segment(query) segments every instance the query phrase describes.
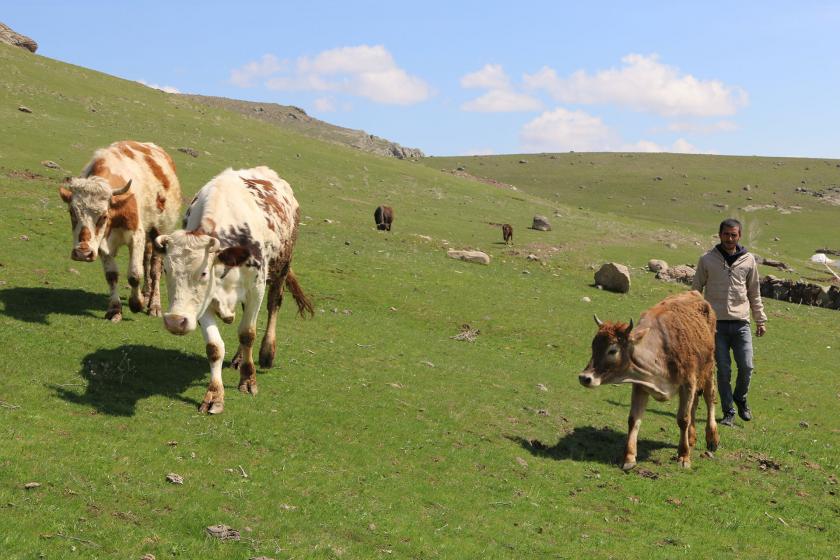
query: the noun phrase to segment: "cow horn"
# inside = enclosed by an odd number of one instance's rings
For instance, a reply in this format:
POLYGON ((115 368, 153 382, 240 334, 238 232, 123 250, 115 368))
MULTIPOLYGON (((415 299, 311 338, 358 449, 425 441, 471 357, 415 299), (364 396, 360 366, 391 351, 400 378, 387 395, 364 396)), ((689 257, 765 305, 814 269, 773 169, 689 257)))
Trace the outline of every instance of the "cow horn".
POLYGON ((626 334, 628 334, 632 331, 634 326, 633 319, 631 318, 630 320, 628 329, 626 330, 626 334))
POLYGON ((603 325, 603 323, 597 316, 597 314, 593 315, 593 316, 596 323, 599 327, 603 325))
POLYGON ((119 189, 112 192, 112 197, 118 196, 124 194, 129 191, 130 187, 131 187, 132 181, 130 178, 129 180, 125 185, 125 186, 119 189))
POLYGON ((167 235, 160 235, 155 238, 154 242, 157 247, 163 251, 171 238, 167 235))
POLYGON ((210 237, 210 241, 209 241, 207 246, 209 254, 210 253, 214 253, 219 251, 220 247, 220 242, 217 238, 213 237, 210 237))

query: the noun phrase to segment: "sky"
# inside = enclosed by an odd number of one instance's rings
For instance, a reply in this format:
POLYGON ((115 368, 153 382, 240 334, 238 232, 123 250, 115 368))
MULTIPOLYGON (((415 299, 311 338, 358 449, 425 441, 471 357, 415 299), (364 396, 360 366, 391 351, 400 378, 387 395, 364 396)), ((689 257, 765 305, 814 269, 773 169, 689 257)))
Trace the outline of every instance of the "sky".
POLYGON ((577 151, 671 152, 840 158, 840 2, 790 1, 530 2, 457 1, 391 2, 177 1, 1 1, 0 21, 39 43, 38 54, 176 93, 192 93, 298 106, 312 116, 340 126, 364 130, 434 156, 577 151))

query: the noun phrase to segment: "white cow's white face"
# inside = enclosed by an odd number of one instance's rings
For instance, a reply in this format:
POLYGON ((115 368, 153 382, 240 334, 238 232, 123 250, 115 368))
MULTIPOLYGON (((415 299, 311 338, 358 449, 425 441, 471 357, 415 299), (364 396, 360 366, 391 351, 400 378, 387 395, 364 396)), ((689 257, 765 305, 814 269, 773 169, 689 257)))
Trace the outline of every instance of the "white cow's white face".
POLYGON ((73 248, 70 255, 73 260, 91 262, 95 260, 101 248, 107 250, 107 244, 103 246, 103 242, 106 238, 109 230, 110 212, 113 197, 127 192, 130 187, 130 181, 124 188, 114 192, 108 183, 100 179, 94 179, 74 178, 67 187, 61 187, 59 193, 61 197, 68 205, 73 233, 73 248))

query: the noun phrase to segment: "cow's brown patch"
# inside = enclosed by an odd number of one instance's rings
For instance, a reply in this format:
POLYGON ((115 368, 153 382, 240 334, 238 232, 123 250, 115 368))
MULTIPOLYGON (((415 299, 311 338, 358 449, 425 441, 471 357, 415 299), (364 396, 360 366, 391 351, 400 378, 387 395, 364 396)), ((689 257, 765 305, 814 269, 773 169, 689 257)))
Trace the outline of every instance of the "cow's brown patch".
POLYGON ((252 346, 255 339, 256 334, 254 329, 250 329, 247 331, 239 333, 239 341, 243 346, 248 347, 252 346))
POLYGON ((165 208, 166 204, 166 198, 162 194, 158 194, 156 198, 156 206, 159 212, 163 212, 165 208))
POLYGON ((107 180, 111 175, 106 159, 100 157, 92 161, 90 166, 88 172, 85 177, 87 178, 93 176, 101 177, 107 180))
POLYGON ((105 274, 106 280, 108 284, 112 286, 117 284, 119 277, 119 275, 117 271, 107 271, 105 274))
MULTIPOLYGON (((208 359, 212 362, 216 362, 222 358, 222 353, 220 347, 217 345, 209 342, 206 346, 206 354, 208 359)), ((213 388, 211 382, 210 390, 219 390, 213 388)))
POLYGON ((166 161, 168 165, 173 171, 173 172, 177 171, 176 167, 174 162, 168 153, 162 150, 161 149, 161 154, 164 158, 166 161))
POLYGON ((152 154, 152 150, 147 146, 139 142, 133 141, 126 141, 125 143, 132 149, 145 155, 148 156, 152 154))
POLYGON ((232 267, 241 265, 245 263, 251 255, 247 247, 240 246, 233 247, 229 247, 223 250, 218 253, 218 260, 226 266, 232 267))
POLYGON ((135 152, 129 147, 128 143, 122 142, 117 145, 118 151, 123 155, 131 159, 135 159, 135 152))
POLYGON ((130 275, 128 278, 128 282, 131 287, 135 288, 139 287, 140 282, 139 278, 130 275))
POLYGON ((169 177, 167 175, 155 159, 150 155, 146 155, 144 159, 146 163, 154 175, 156 179, 160 182, 165 190, 168 190, 171 186, 169 177))
POLYGON ((59 193, 61 198, 64 202, 69 204, 71 202, 72 198, 72 191, 62 186, 59 189, 59 193))
POLYGON ((90 229, 85 226, 83 226, 80 231, 79 236, 80 249, 86 250, 88 248, 87 246, 92 237, 90 229))
POLYGON ((109 211, 110 221, 107 233, 110 233, 111 229, 124 229, 132 231, 136 230, 139 226, 139 217, 135 195, 129 192, 128 194, 113 197, 109 211))

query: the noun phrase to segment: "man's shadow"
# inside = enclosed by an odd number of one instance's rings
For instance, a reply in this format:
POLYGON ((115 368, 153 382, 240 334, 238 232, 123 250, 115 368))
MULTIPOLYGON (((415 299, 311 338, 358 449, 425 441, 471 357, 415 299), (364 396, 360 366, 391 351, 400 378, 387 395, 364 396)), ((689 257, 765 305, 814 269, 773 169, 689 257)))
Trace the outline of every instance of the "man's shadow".
MULTIPOLYGON (((626 433, 619 432, 608 427, 598 428, 591 426, 577 427, 571 432, 561 437, 557 443, 550 445, 535 439, 526 439, 519 436, 506 436, 534 456, 551 458, 558 460, 589 461, 611 465, 618 464, 623 453, 627 437, 626 433)), ((637 461, 646 461, 654 450, 665 448, 677 448, 674 444, 640 438, 637 443, 637 461)))
POLYGON ((79 374, 87 383, 82 392, 69 385, 46 384, 57 396, 69 402, 91 406, 101 413, 116 416, 134 416, 138 401, 154 395, 160 395, 197 406, 200 402, 181 396, 187 389, 207 376, 208 369, 206 359, 174 350, 141 345, 126 345, 111 349, 101 349, 84 357, 81 362, 79 374))
POLYGON ((3 304, 3 308, 0 313, 21 321, 33 323, 49 324, 48 316, 53 313, 85 317, 103 318, 108 305, 108 295, 93 293, 78 289, 27 287, 15 287, 7 289, 0 290, 0 300, 3 304))

